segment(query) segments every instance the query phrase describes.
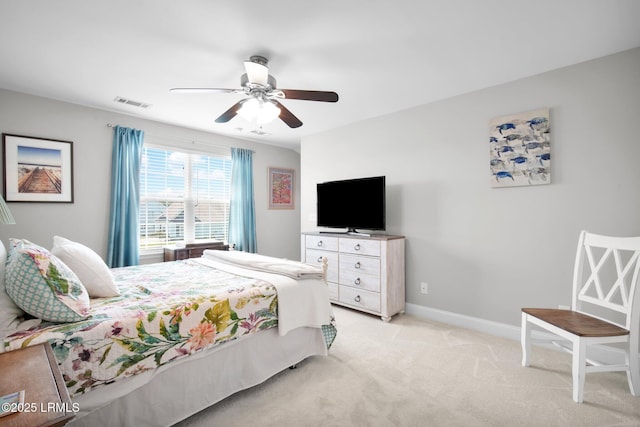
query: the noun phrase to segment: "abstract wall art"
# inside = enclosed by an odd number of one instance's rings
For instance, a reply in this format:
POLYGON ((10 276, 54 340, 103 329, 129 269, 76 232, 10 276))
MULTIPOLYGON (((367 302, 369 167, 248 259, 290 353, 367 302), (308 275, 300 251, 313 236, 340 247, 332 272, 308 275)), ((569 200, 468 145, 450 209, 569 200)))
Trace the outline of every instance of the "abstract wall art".
POLYGON ((551 180, 551 169, 549 108, 542 108, 537 110, 500 117, 492 119, 489 124, 490 130, 489 138, 490 178, 491 186, 495 188, 549 184, 551 180))
POLYGON ((294 209, 294 171, 295 170, 269 167, 269 187, 270 191, 269 204, 269 209, 294 209))

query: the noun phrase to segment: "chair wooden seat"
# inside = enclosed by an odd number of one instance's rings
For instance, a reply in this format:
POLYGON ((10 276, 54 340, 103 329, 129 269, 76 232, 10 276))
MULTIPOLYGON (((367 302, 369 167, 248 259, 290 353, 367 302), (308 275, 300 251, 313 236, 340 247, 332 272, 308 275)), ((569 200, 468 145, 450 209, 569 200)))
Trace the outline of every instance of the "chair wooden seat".
POLYGON ((530 315, 571 333, 578 336, 585 337, 608 337, 628 335, 629 331, 616 325, 575 311, 559 309, 537 308, 522 308, 522 311, 530 315))

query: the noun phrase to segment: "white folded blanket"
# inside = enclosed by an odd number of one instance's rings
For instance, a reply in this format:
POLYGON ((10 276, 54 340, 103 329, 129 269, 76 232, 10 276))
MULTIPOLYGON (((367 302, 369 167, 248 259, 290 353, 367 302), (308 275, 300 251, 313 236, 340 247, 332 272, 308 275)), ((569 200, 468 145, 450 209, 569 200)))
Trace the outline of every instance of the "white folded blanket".
POLYGON ((256 254, 238 251, 204 250, 203 257, 221 262, 259 271, 284 275, 296 279, 324 279, 322 267, 285 259, 277 258, 256 254))
POLYGON ((201 264, 237 275, 263 280, 274 285, 277 291, 278 305, 278 329, 279 335, 284 336, 290 331, 300 327, 315 327, 319 328, 327 324, 327 319, 333 318, 332 307, 329 301, 328 287, 324 279, 316 279, 300 280, 280 274, 276 274, 245 268, 237 264, 220 261, 207 256, 203 256, 192 260, 201 264))

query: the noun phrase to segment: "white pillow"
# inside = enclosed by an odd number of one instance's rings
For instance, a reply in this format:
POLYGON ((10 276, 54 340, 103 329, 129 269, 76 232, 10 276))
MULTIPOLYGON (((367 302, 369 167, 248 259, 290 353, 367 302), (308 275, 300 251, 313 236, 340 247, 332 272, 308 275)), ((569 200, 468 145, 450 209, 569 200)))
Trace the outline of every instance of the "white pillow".
POLYGON ((114 281, 112 273, 102 258, 92 250, 86 246, 59 236, 54 236, 53 240, 54 244, 51 253, 62 260, 77 276, 88 291, 90 297, 94 298, 105 297, 113 297, 121 295, 114 281))

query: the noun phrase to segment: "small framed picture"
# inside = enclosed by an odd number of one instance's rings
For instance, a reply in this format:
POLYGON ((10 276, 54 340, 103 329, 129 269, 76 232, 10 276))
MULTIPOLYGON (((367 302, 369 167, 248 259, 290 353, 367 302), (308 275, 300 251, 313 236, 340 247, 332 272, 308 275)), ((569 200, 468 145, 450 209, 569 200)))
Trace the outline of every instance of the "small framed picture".
POLYGON ((24 400, 25 392, 26 391, 22 390, 0 397, 0 417, 2 417, 18 412, 22 411, 24 404, 24 400))
POLYGON ((73 142, 8 134, 3 134, 4 184, 3 188, 5 201, 10 202, 50 202, 73 203, 73 142))
POLYGON ((269 178, 269 189, 270 193, 269 198, 269 209, 294 209, 294 170, 280 168, 270 167, 268 168, 269 178))

